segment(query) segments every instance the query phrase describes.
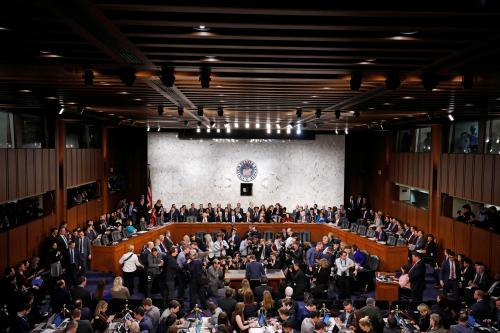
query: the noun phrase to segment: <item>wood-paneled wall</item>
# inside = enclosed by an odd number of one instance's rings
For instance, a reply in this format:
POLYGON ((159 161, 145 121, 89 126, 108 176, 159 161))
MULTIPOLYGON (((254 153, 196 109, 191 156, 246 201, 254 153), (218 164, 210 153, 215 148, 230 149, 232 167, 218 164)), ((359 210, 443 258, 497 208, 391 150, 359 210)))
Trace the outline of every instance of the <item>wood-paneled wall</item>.
POLYGON ((69 208, 66 212, 66 221, 70 229, 73 229, 79 226, 84 226, 85 222, 90 219, 95 220, 101 215, 103 214, 102 199, 98 197, 98 199, 90 201, 86 203, 69 208))
POLYGON ((390 211, 390 215, 395 217, 402 221, 414 226, 417 226, 418 228, 428 232, 429 228, 429 210, 421 209, 409 204, 399 201, 392 201, 392 205, 390 211))
POLYGON ((431 162, 431 153, 426 153, 394 152, 390 164, 390 179, 395 182, 423 189, 429 190, 431 186, 432 175, 431 162))
POLYGON ((65 151, 64 167, 65 185, 67 187, 72 187, 102 179, 103 175, 103 168, 102 149, 79 149, 67 148, 65 151))
POLYGON ((442 154, 440 169, 440 189, 441 193, 446 193, 451 196, 498 205, 500 205, 500 155, 476 154, 442 154))
POLYGON ((0 149, 0 203, 26 197, 32 196, 56 189, 57 184, 56 149, 0 149))
POLYGON ((2 270, 9 265, 14 265, 24 259, 40 255, 40 251, 46 238, 49 234, 52 227, 57 227, 59 223, 56 218, 56 214, 52 214, 24 225, 19 226, 6 232, 0 233, 0 266, 2 270))

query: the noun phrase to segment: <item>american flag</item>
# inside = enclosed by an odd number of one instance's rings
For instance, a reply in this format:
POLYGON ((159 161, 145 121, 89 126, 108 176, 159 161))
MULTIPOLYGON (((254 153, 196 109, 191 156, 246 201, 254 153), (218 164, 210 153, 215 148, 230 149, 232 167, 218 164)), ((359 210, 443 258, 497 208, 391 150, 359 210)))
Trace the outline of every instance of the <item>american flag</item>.
POLYGON ((147 206, 150 210, 152 207, 152 190, 150 172, 149 166, 148 164, 147 173, 147 206))

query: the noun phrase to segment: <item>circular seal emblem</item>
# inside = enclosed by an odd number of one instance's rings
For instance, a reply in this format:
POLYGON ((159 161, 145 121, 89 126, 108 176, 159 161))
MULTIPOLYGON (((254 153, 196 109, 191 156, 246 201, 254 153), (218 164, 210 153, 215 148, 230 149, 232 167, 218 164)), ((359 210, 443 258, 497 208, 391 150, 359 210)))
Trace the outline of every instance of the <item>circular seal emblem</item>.
POLYGON ((254 180, 256 178, 257 174, 257 166, 253 161, 249 160, 242 160, 238 165, 236 169, 236 172, 237 176, 241 181, 246 182, 250 182, 254 180))

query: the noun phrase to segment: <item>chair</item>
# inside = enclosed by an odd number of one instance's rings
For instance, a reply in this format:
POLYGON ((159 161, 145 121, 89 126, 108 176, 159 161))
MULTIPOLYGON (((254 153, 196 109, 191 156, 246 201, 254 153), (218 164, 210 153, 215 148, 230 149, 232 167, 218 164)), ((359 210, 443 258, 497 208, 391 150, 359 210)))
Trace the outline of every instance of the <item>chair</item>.
POLYGON ((402 237, 400 237, 397 239, 396 246, 406 246, 407 244, 407 240, 402 237))
POLYGON ((371 255, 368 260, 368 270, 373 271, 373 272, 377 271, 380 263, 380 261, 379 257, 375 255, 371 255))
POLYGON ((265 231, 267 232, 264 232, 263 236, 265 240, 273 240, 274 242, 274 233, 270 231, 265 231))
POLYGON ((366 237, 371 238, 375 237, 375 230, 370 228, 371 229, 368 229, 366 233, 366 237))
POLYGON ((392 236, 389 236, 387 241, 387 245, 391 246, 395 246, 397 241, 396 237, 395 237, 391 235, 392 236))
POLYGON ((308 231, 301 231, 299 234, 301 242, 303 243, 306 242, 311 242, 311 233, 308 231))
POLYGON ((196 238, 198 238, 203 240, 206 233, 206 231, 199 231, 195 233, 196 238))
POLYGON ((359 225, 357 231, 358 235, 363 236, 365 236, 367 231, 367 230, 366 226, 362 225, 359 225))
POLYGON ((358 228, 358 224, 354 223, 352 223, 349 228, 351 232, 356 233, 358 228))
POLYGON ((122 238, 122 236, 120 232, 121 231, 115 230, 113 232, 112 230, 111 237, 113 242, 119 242, 122 238))

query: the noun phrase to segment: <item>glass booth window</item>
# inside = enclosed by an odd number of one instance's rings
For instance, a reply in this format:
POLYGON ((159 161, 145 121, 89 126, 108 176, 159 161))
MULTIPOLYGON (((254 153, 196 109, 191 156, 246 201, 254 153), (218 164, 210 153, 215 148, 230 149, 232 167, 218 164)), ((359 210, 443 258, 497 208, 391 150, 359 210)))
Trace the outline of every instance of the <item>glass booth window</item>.
POLYGON ((0 148, 14 148, 14 118, 12 113, 8 112, 0 112, 0 148))
POLYGON ((44 122, 41 116, 22 114, 17 116, 22 130, 21 141, 22 139, 22 148, 42 148, 42 146, 45 146, 44 129, 44 122))
POLYGON ((459 122, 452 125, 450 129, 449 144, 449 153, 476 153, 478 149, 478 121, 472 121, 470 122, 459 122))
POLYGON ((495 119, 487 121, 486 132, 485 144, 486 153, 493 154, 500 154, 500 119, 495 119))
POLYGON ((412 139, 412 132, 409 128, 404 130, 399 130, 397 133, 396 151, 399 152, 409 152, 411 151, 412 139))
POLYGON ((430 152, 432 143, 431 140, 431 130, 430 126, 425 128, 420 128, 416 129, 416 152, 430 152))

